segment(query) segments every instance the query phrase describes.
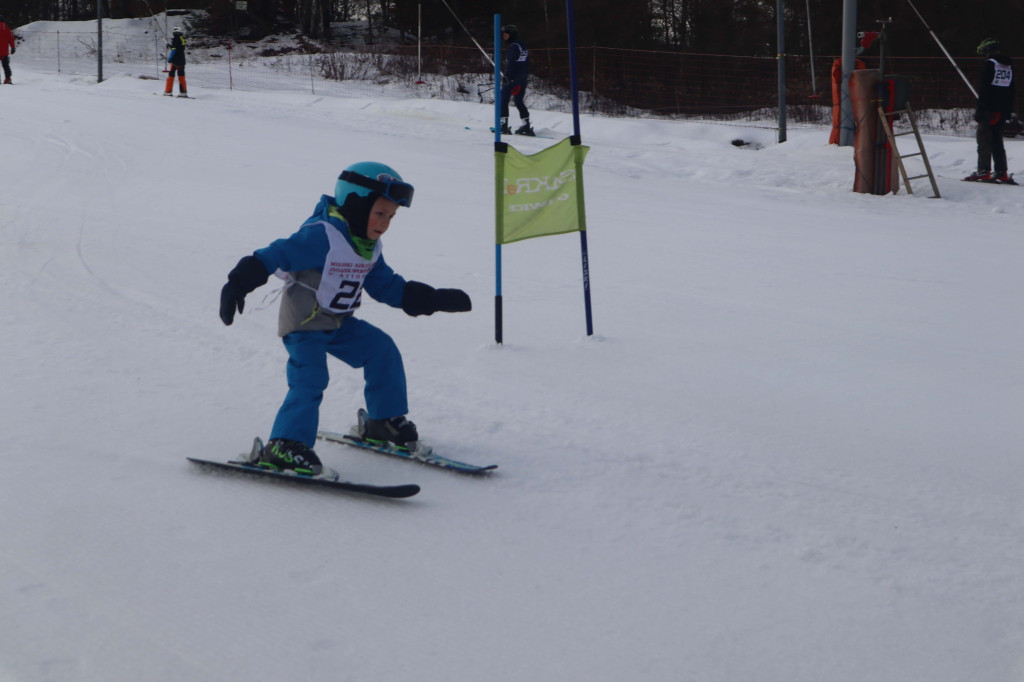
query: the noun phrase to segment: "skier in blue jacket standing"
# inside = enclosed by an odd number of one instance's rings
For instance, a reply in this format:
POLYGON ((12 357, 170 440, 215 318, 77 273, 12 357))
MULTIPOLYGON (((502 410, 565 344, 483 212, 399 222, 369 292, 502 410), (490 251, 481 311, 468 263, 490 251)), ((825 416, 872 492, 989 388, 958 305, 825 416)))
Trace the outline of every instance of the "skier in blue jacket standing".
POLYGON ((512 130, 508 124, 510 100, 514 102, 522 122, 521 126, 516 130, 514 134, 533 136, 534 132, 530 124, 529 112, 524 102, 529 70, 529 53, 524 43, 518 39, 518 28, 514 25, 507 25, 500 27, 502 38, 507 44, 506 55, 505 77, 506 81, 503 85, 501 108, 501 134, 511 134, 512 130))
POLYGON ((257 464, 266 468, 317 476, 323 468, 313 448, 318 427, 319 409, 328 381, 327 355, 334 356, 352 367, 363 369, 367 419, 360 418, 361 437, 415 450, 419 437, 415 425, 406 418, 408 411, 406 380, 401 354, 391 337, 375 326, 354 316, 364 290, 373 298, 413 316, 472 310, 469 296, 459 289, 437 289, 419 282, 405 280, 388 266, 383 257, 381 240, 400 206, 410 207, 414 189, 392 168, 379 162, 360 162, 347 167, 337 179, 334 196, 322 196, 312 216, 290 237, 277 240, 239 261, 221 291, 220 317, 227 326, 243 311, 245 296, 268 281, 271 272, 286 281, 279 312, 279 334, 289 355, 286 372, 289 389, 257 464))

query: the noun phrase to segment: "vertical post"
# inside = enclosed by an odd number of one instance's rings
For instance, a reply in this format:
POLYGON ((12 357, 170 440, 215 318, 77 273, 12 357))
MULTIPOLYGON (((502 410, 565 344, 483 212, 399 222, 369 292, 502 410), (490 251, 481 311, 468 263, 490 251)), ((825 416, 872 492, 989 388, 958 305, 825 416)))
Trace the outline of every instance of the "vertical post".
POLYGON ((573 123, 574 135, 577 139, 575 144, 580 144, 581 131, 580 131, 578 85, 578 78, 575 41, 574 12, 573 0, 566 0, 568 47, 570 72, 571 94, 573 123))
POLYGON ((812 83, 812 95, 816 95, 818 94, 816 82, 812 28, 811 15, 810 0, 806 0, 806 15, 808 36, 809 58, 812 83))
POLYGON ((501 96, 502 98, 501 77, 501 14, 494 14, 494 58, 493 62, 494 72, 494 95, 495 99, 494 120, 494 137, 495 143, 500 143, 501 96))
POLYGON ((97 82, 103 82, 103 71, 102 28, 102 0, 97 0, 97 58, 98 62, 97 69, 97 82))
POLYGON ((417 21, 418 25, 417 38, 417 84, 422 84, 422 51, 421 47, 422 43, 422 3, 418 3, 418 17, 417 21))
MULTIPOLYGON (((494 46, 494 109, 494 141, 496 150, 501 143, 501 26, 501 14, 494 14, 493 38, 494 46)), ((502 259, 501 244, 496 235, 495 254, 495 342, 502 345, 503 339, 502 282, 502 259)), ((501 196, 499 192, 503 191, 499 184, 496 189, 496 195, 495 199, 497 206, 496 220, 501 220, 501 196)))
POLYGON ((853 146, 855 123, 853 115, 849 89, 851 74, 855 68, 857 0, 843 0, 842 45, 842 72, 840 88, 840 131, 839 146, 853 146))
POLYGON ((878 36, 880 54, 879 59, 879 82, 876 90, 877 96, 876 108, 882 109, 877 126, 876 133, 874 195, 884 195, 890 192, 891 183, 892 155, 893 151, 886 134, 882 118, 885 114, 887 100, 885 79, 886 39, 885 33, 887 21, 880 21, 882 28, 878 36))
POLYGON ((784 0, 777 0, 777 42, 778 52, 777 56, 778 70, 778 143, 787 141, 786 96, 786 69, 784 4, 784 0))
MULTIPOLYGON (((566 0, 567 25, 572 103, 573 125, 574 133, 572 141, 574 145, 582 145, 579 114, 578 79, 576 55, 573 0, 566 0)), ((586 332, 588 336, 593 336, 593 326, 589 269, 589 259, 586 228, 580 230, 582 272, 585 312, 586 332)))

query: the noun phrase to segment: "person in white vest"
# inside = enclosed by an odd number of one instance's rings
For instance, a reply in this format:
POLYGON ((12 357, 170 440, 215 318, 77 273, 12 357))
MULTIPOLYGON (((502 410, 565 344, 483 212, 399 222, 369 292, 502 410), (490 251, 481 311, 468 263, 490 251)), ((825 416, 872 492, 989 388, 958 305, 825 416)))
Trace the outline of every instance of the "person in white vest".
POLYGON ((981 41, 976 52, 984 58, 979 78, 978 97, 974 119, 977 123, 977 139, 978 161, 977 170, 964 180, 1016 184, 1008 173, 1008 167, 1003 138, 1003 130, 1013 113, 1015 101, 1015 82, 1011 59, 1000 51, 1000 44, 994 37, 981 41))
POLYGON ((360 162, 347 167, 337 179, 334 196, 323 195, 314 211, 297 232, 242 258, 230 273, 221 293, 220 316, 226 326, 233 323, 235 312, 243 313, 245 296, 267 282, 272 272, 284 281, 277 328, 289 356, 286 371, 289 390, 273 424, 270 437, 257 463, 265 468, 314 476, 324 469, 314 450, 321 400, 329 381, 327 355, 363 371, 367 420, 359 419, 362 438, 414 449, 419 438, 416 426, 409 419, 406 380, 401 354, 390 335, 356 316, 364 291, 376 300, 415 316, 471 310, 470 296, 460 289, 438 289, 419 282, 405 280, 388 266, 382 254, 382 240, 399 208, 411 206, 414 190, 394 169, 380 162, 360 162))

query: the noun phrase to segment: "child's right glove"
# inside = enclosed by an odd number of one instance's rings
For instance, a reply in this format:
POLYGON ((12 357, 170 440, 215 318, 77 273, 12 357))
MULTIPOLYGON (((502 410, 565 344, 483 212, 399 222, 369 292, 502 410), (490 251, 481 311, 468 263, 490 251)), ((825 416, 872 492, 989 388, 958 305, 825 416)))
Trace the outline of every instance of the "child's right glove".
POLYGON ((471 300, 467 293, 459 289, 436 289, 426 284, 413 281, 408 281, 403 291, 402 308, 409 316, 430 315, 436 312, 466 312, 472 309, 471 300))
POLYGON ((220 316, 225 325, 231 325, 236 311, 242 313, 246 295, 268 281, 269 274, 266 268, 260 260, 253 255, 242 258, 233 270, 228 274, 228 281, 222 289, 220 303, 220 316))

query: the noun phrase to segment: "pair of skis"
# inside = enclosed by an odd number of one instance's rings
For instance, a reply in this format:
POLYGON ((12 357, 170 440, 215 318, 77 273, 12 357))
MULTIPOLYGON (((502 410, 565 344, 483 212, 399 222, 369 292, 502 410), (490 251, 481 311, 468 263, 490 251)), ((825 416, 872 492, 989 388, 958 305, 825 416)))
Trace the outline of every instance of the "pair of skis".
MULTIPOLYGON (((263 448, 263 441, 256 437, 250 454, 227 462, 188 457, 189 461, 206 468, 234 471, 284 481, 329 488, 336 490, 390 498, 408 498, 420 492, 420 486, 413 484, 391 485, 376 485, 342 480, 337 472, 327 468, 318 476, 309 476, 263 468, 256 463, 263 448)), ((476 465, 456 460, 437 454, 428 446, 419 445, 413 450, 371 442, 351 434, 344 434, 328 431, 321 431, 316 435, 319 439, 423 464, 466 474, 482 474, 495 470, 497 465, 476 465)))
POLYGON ((1013 174, 1009 174, 1005 180, 999 180, 992 176, 987 179, 983 179, 971 176, 964 177, 962 181, 969 182, 1003 185, 1018 185, 1020 184, 1013 179, 1013 174))

